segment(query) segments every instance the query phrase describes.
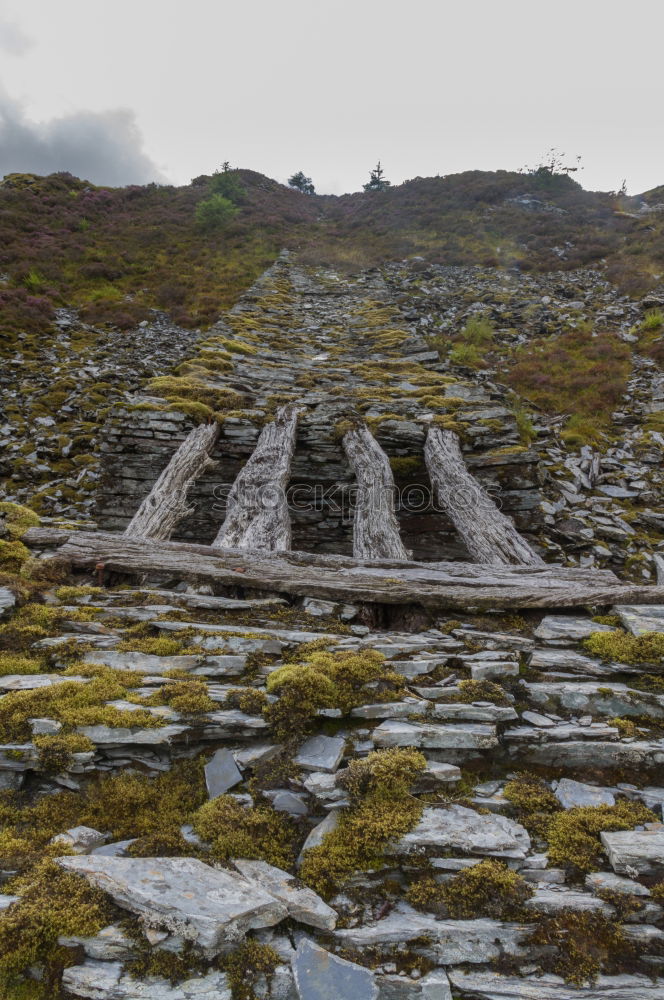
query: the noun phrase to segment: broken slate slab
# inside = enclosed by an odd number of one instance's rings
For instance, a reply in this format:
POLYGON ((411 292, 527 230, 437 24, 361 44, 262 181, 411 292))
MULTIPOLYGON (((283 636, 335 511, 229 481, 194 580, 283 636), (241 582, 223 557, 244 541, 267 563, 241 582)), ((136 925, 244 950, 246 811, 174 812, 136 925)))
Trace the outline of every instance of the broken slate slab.
POLYGON ((601 840, 609 858, 610 863, 617 874, 645 874, 659 871, 664 868, 664 824, 652 824, 650 829, 641 830, 606 832, 601 833, 601 840))
POLYGON ((302 939, 292 960, 292 967, 299 1000, 377 1000, 378 989, 373 972, 363 967, 340 958, 307 939, 302 939))
POLYGON ((220 748, 205 766, 205 778, 209 798, 213 799, 223 794, 242 780, 242 775, 233 756, 228 750, 220 748))
POLYGON ((15 606, 15 595, 6 587, 0 587, 0 619, 15 606))
POLYGON ((101 846, 109 839, 107 835, 87 826, 77 826, 53 837, 50 843, 63 849, 67 848, 76 854, 84 855, 89 854, 92 850, 101 846))
POLYGON ((138 915, 147 926, 166 930, 196 944, 211 958, 231 943, 240 941, 249 930, 272 926, 285 918, 288 909, 268 893, 231 871, 215 869, 193 858, 136 858, 106 857, 98 856, 62 857, 55 860, 64 869, 84 875, 89 881, 109 894, 118 905, 138 915))
POLYGON ((565 810, 578 807, 607 805, 611 806, 615 805, 615 797, 611 790, 570 779, 562 778, 558 783, 554 793, 565 810))
POLYGON ((338 768, 343 756, 346 741, 340 737, 330 737, 323 735, 318 735, 310 738, 303 744, 294 759, 295 764, 305 770, 314 772, 319 771, 334 773, 338 768))
POLYGON ((63 974, 63 985, 69 994, 92 1000, 232 1000, 225 973, 215 971, 208 972, 205 976, 188 979, 176 985, 170 985, 168 980, 150 976, 139 980, 124 972, 122 963, 88 960, 84 964, 66 968, 63 974))
POLYGON ((418 980, 413 981, 402 975, 378 975, 377 980, 379 991, 378 1000, 453 1000, 447 975, 443 969, 437 969, 418 980))
POLYGON ((437 749, 492 749, 498 745, 495 725, 477 723, 465 724, 449 724, 445 725, 410 723, 398 720, 387 720, 373 730, 372 739, 376 747, 410 747, 437 749))
POLYGON ((404 836, 390 849, 390 853, 407 853, 425 848, 434 848, 442 850, 456 849, 464 852, 490 856, 520 859, 524 858, 530 848, 530 838, 525 828, 507 817, 498 814, 484 815, 464 806, 455 804, 442 808, 428 807, 424 809, 421 819, 415 828, 404 836))
POLYGON ((594 984, 580 987, 566 983, 562 978, 551 974, 539 975, 528 978, 506 976, 496 972, 480 972, 451 969, 448 974, 452 987, 463 995, 484 1000, 661 1000, 662 986, 648 977, 641 975, 599 976, 594 984))
POLYGON ((657 632, 664 633, 664 605, 647 606, 631 605, 616 606, 612 609, 618 614, 624 626, 636 637, 648 632, 657 632))
POLYGON ((312 890, 305 886, 297 879, 280 869, 260 860, 239 859, 233 862, 238 871, 250 882, 254 883, 281 902, 286 908, 290 917, 301 922, 323 930, 333 930, 337 922, 337 913, 329 906, 312 890))
POLYGON ((573 643, 587 638, 595 632, 606 631, 615 631, 615 627, 593 622, 591 618, 579 616, 546 615, 533 634, 536 638, 547 642, 554 641, 562 643, 566 642, 573 643))

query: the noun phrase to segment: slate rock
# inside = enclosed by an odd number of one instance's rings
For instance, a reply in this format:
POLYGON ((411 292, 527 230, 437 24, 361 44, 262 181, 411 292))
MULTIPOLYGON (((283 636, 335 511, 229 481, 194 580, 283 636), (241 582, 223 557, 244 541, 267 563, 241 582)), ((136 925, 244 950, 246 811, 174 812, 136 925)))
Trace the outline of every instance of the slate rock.
POLYGON ((664 870, 664 825, 658 823, 651 828, 641 831, 635 830, 629 831, 602 832, 600 837, 614 871, 619 874, 630 874, 634 873, 645 874, 664 870))
POLYGON ((332 930, 336 925, 337 913, 319 897, 316 893, 282 870, 260 860, 239 859, 232 862, 244 878, 252 882, 284 904, 289 916, 303 923, 325 930, 332 930))
POLYGON ((104 962, 88 960, 84 964, 67 968, 63 974, 63 984, 66 990, 73 995, 91 1000, 232 1000, 225 973, 213 971, 202 977, 193 978, 172 986, 167 980, 155 977, 138 980, 124 972, 121 962, 104 962))
POLYGON ((228 750, 222 748, 217 751, 205 766, 205 778, 209 798, 213 799, 223 794, 242 780, 242 775, 233 756, 228 750))
POLYGON ((588 617, 559 615, 546 615, 533 634, 535 638, 547 641, 557 641, 573 643, 588 638, 593 632, 608 631, 615 631, 614 627, 594 622, 588 617))
POLYGON ((402 975, 377 975, 378 993, 378 1000, 453 1000, 448 979, 446 972, 438 968, 415 982, 402 975))
POLYGON ((444 808, 426 807, 417 826, 389 849, 391 853, 407 853, 424 848, 454 849, 479 855, 520 859, 525 857, 530 847, 530 838, 526 829, 510 818, 498 814, 483 815, 470 808, 454 804, 444 808))
POLYGON ((615 797, 611 790, 570 779, 562 778, 558 783, 554 793, 565 810, 578 807, 607 805, 611 806, 615 805, 615 797))
POLYGON ((629 630, 635 637, 648 632, 657 632, 664 633, 664 605, 626 605, 624 606, 616 606, 612 609, 618 614, 625 628, 629 630))
POLYGON ((599 976, 593 985, 579 986, 568 984, 560 977, 550 974, 526 978, 506 976, 496 972, 466 971, 451 969, 448 974, 452 987, 463 995, 483 1000, 662 1000, 662 985, 643 975, 599 976))
POLYGON ((345 740, 339 737, 330 737, 323 735, 317 735, 308 739, 300 748, 294 759, 296 765, 307 771, 320 771, 332 773, 337 770, 342 759, 345 747, 345 740))
POLYGON ((208 955, 213 956, 231 943, 241 940, 247 931, 274 925, 286 917, 287 909, 272 896, 232 871, 215 869, 193 858, 152 858, 144 859, 93 856, 89 857, 64 857, 56 859, 60 867, 83 875, 92 883, 110 894, 118 905, 140 916, 147 925, 164 929, 196 944, 208 955))
POLYGON ((303 937, 292 961, 292 966, 299 1000, 377 1000, 378 990, 374 975, 370 970, 340 958, 303 937))
POLYGON ((14 594, 6 587, 0 587, 0 620, 9 611, 14 607, 16 602, 14 594))
POLYGON ((89 853, 94 849, 104 844, 107 839, 107 835, 96 830, 85 826, 77 826, 53 837, 50 843, 63 848, 68 848, 76 854, 84 855, 89 853))

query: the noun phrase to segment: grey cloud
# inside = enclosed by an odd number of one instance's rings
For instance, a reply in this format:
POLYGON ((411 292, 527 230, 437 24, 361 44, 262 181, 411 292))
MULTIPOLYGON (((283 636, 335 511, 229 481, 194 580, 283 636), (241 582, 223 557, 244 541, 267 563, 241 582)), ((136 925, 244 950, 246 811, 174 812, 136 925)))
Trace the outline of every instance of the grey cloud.
POLYGON ((15 22, 7 21, 0 21, 0 49, 12 55, 20 56, 27 52, 33 45, 33 40, 27 35, 23 31, 15 22))
POLYGON ((125 108, 100 112, 80 111, 42 123, 35 122, 27 118, 19 103, 0 90, 0 176, 13 172, 45 174, 64 170, 94 183, 112 186, 166 180, 143 149, 143 141, 133 113, 125 108))

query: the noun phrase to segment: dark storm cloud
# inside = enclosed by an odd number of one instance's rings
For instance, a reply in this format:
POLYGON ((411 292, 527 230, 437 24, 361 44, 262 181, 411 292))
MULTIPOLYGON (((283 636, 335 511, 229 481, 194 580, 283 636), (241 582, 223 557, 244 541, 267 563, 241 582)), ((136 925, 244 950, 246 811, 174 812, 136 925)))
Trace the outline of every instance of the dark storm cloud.
POLYGON ((113 186, 164 180, 159 170, 143 149, 142 135, 136 124, 133 112, 123 109, 100 112, 80 111, 42 123, 28 119, 19 103, 0 90, 0 176, 15 172, 46 174, 59 171, 66 171, 95 183, 113 186))

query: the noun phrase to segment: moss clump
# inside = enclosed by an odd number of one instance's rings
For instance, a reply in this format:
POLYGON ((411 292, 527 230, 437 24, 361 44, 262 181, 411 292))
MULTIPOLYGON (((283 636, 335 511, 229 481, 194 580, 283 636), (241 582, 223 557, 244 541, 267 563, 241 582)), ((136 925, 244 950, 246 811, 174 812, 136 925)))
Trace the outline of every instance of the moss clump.
POLYGON ((436 910, 443 905, 449 915, 455 919, 472 919, 480 917, 488 917, 500 920, 517 920, 523 918, 523 903, 533 895, 533 890, 519 874, 513 871, 503 862, 493 859, 487 859, 469 868, 464 870, 447 882, 439 885, 431 876, 413 884, 408 893, 409 902, 421 908, 436 910))
POLYGON ((64 603, 69 603, 84 597, 92 596, 96 597, 102 595, 104 592, 103 588, 85 585, 83 586, 61 586, 55 590, 55 595, 57 599, 64 603))
POLYGON ((502 794, 513 805, 518 819, 532 835, 546 836, 553 815, 561 810, 561 804, 554 794, 544 781, 537 776, 524 773, 506 784, 502 794))
POLYGON ((180 655, 185 651, 185 647, 179 639, 157 636, 159 637, 132 638, 126 639, 120 642, 116 648, 119 651, 131 651, 160 656, 180 655))
POLYGON ((541 918, 528 943, 546 948, 542 962, 546 971, 550 971, 564 978, 566 982, 579 986, 595 980, 601 971, 611 974, 620 972, 625 966, 633 963, 638 956, 638 948, 626 938, 621 927, 599 913, 570 910, 563 910, 553 916, 541 918))
POLYGON ((4 997, 20 996, 29 974, 37 972, 40 981, 35 981, 33 993, 27 995, 39 1000, 53 1000, 61 995, 60 982, 63 969, 76 962, 75 952, 58 945, 58 936, 92 936, 113 920, 114 911, 103 891, 93 887, 80 875, 65 872, 51 861, 45 860, 28 875, 14 879, 8 889, 21 895, 20 901, 0 915, 0 985, 4 997))
POLYGON ((457 696, 457 700, 464 703, 472 703, 476 701, 489 701, 499 705, 506 705, 510 703, 503 688, 499 685, 491 681, 466 679, 459 682, 459 692, 457 696))
MULTIPOLYGON (((141 980, 149 976, 165 979, 173 986, 196 975, 204 975, 206 971, 206 963, 190 942, 185 942, 181 952, 176 953, 162 949, 151 947, 136 922, 124 920, 124 928, 132 938, 134 949, 139 954, 125 965, 126 971, 136 979, 141 980)), ((136 856, 150 856, 148 855, 132 855, 136 856)))
POLYGON ((191 715, 209 712, 218 708, 218 703, 209 697, 207 685, 203 679, 186 679, 175 681, 166 685, 148 698, 142 699, 141 704, 157 705, 166 704, 183 715, 191 715))
POLYGON ((135 773, 124 773, 104 779, 91 787, 83 804, 83 809, 78 821, 97 829, 109 830, 115 839, 156 835, 163 836, 169 832, 179 832, 180 825, 189 821, 192 814, 206 799, 203 765, 204 761, 200 759, 176 763, 171 770, 154 778, 135 773))
POLYGON ((148 389, 167 400, 171 406, 199 421, 204 421, 214 418, 216 413, 241 407, 245 398, 234 390, 214 386, 193 377, 160 376, 149 380, 148 389))
POLYGON ((608 615, 601 615, 593 616, 591 620, 595 623, 616 627, 620 627, 622 623, 620 617, 617 615, 610 614, 608 615))
POLYGON ((34 656, 23 656, 12 653, 0 653, 0 676, 12 674, 20 674, 24 675, 37 674, 44 672, 46 668, 45 659, 34 656))
POLYGON ((0 540, 0 571, 10 574, 19 574, 24 564, 29 560, 30 556, 29 550, 19 541, 10 541, 0 540))
POLYGON ((611 806, 579 807, 562 812, 552 818, 547 831, 549 846, 549 860, 552 865, 570 868, 580 874, 599 869, 603 850, 599 836, 601 832, 627 830, 644 823, 657 821, 655 814, 640 803, 622 800, 611 806))
POLYGON ((42 604, 32 603, 25 605, 14 614, 10 621, 0 627, 0 649, 13 649, 21 652, 34 643, 44 638, 57 634, 63 619, 62 609, 50 607, 42 604))
POLYGON ((225 861, 234 857, 264 860, 277 867, 287 869, 292 865, 295 855, 295 844, 297 828, 291 819, 267 805, 259 805, 246 809, 231 795, 222 795, 203 804, 195 814, 192 821, 195 830, 203 838, 211 843, 211 854, 215 859, 225 861))
POLYGON ((274 971, 282 961, 278 953, 272 947, 260 943, 253 939, 247 939, 235 950, 221 959, 220 964, 227 977, 233 1000, 254 1000, 271 995, 271 982, 274 971))
POLYGON ((81 734, 74 733, 64 734, 59 733, 39 735, 34 738, 34 743, 38 751, 40 768, 47 773, 59 773, 65 770, 71 764, 74 754, 94 751, 95 745, 86 737, 81 734))
POLYGON ((585 648, 592 654, 599 656, 603 659, 632 665, 652 663, 661 664, 664 660, 664 634, 657 632, 648 632, 636 637, 625 631, 621 630, 613 632, 595 632, 584 643, 585 648))
POLYGON ((9 502, 0 502, 0 518, 4 519, 10 540, 20 539, 30 527, 37 527, 40 523, 40 519, 35 512, 24 506, 9 502))
POLYGON ((264 691, 250 687, 244 687, 229 691, 227 695, 224 707, 231 709, 237 709, 247 714, 254 715, 261 715, 269 704, 267 696, 264 691))
POLYGON ((396 748, 372 752, 366 759, 352 762, 341 782, 351 797, 351 808, 342 811, 336 828, 325 837, 322 843, 306 852, 299 872, 301 879, 322 895, 328 896, 337 890, 353 872, 378 867, 382 862, 382 854, 389 843, 400 838, 417 824, 423 809, 422 804, 410 794, 409 789, 426 766, 426 760, 422 754, 411 748, 396 748))
POLYGON ((268 693, 278 695, 278 701, 268 707, 265 714, 278 739, 288 739, 304 733, 321 708, 338 708, 346 715, 352 708, 370 701, 392 701, 404 687, 404 678, 385 668, 383 655, 373 650, 367 650, 356 654, 346 653, 314 652, 303 664, 285 664, 269 675, 267 682, 268 693))
MULTIPOLYGON (((118 680, 113 670, 107 669, 85 683, 65 681, 50 687, 27 691, 8 692, 0 701, 0 740, 7 742, 21 741, 30 738, 31 731, 29 723, 30 718, 48 717, 61 722, 65 727, 74 728, 78 726, 101 725, 132 728, 154 728, 163 725, 162 720, 146 711, 121 710, 105 703, 113 700, 126 698, 126 689, 118 680)), ((133 683, 140 683, 140 675, 135 675, 133 683)))
POLYGON ((422 472, 424 467, 423 462, 419 457, 391 457, 389 460, 392 471, 395 477, 400 478, 407 478, 418 474, 422 472))

